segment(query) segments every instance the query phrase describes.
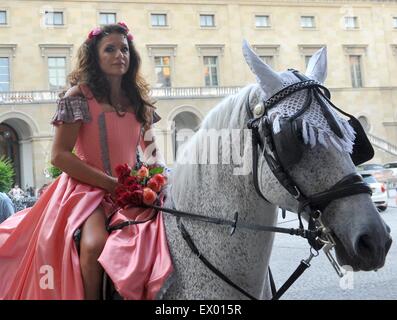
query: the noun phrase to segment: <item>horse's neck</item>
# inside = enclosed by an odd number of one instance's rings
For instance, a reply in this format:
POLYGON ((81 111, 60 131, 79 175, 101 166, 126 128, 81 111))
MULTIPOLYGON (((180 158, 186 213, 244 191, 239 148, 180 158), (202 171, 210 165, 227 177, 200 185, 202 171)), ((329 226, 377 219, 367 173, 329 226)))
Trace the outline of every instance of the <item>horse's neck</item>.
POLYGON ((220 166, 214 165, 196 165, 192 166, 186 165, 181 167, 175 172, 177 181, 175 181, 171 190, 171 195, 173 203, 176 209, 183 210, 194 213, 229 219, 233 217, 234 213, 238 212, 240 219, 253 223, 257 223, 267 225, 274 225, 275 221, 275 206, 265 202, 256 192, 250 175, 233 175, 233 165, 227 165, 220 166))

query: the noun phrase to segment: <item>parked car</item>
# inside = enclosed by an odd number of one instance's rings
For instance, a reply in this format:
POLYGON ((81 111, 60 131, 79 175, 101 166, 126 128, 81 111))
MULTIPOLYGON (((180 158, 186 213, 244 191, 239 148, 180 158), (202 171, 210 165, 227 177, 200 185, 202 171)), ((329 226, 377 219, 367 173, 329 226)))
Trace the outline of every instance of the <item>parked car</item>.
POLYGON ((393 172, 391 169, 387 169, 381 164, 363 164, 356 167, 356 168, 359 174, 363 175, 364 174, 368 174, 373 175, 378 182, 385 183, 386 185, 390 183, 390 182, 393 178, 393 172))
POLYGON ((392 172, 392 174, 390 178, 389 176, 388 183, 389 188, 396 188, 397 190, 397 162, 391 162, 384 164, 383 168, 384 167, 387 171, 388 170, 392 172))
POLYGON ((393 171, 393 175, 397 177, 397 162, 389 162, 391 163, 387 163, 382 166, 386 169, 392 170, 393 171))
POLYGON ((360 171, 379 171, 384 169, 383 165, 379 164, 362 164, 356 167, 360 171))
POLYGON ((384 183, 378 182, 374 176, 371 174, 363 173, 361 174, 365 182, 369 184, 369 185, 372 190, 372 200, 379 211, 384 211, 387 209, 388 203, 388 199, 386 186, 384 183))

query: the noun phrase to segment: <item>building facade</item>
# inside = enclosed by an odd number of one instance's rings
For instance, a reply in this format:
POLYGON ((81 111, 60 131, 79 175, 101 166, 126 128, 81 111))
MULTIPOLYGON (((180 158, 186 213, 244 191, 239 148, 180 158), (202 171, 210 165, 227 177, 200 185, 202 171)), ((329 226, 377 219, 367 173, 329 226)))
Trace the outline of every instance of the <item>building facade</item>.
POLYGON ((292 67, 303 71, 311 54, 326 45, 328 53, 328 76, 325 85, 330 88, 334 103, 357 117, 367 129, 376 148, 375 162, 384 162, 397 159, 397 91, 397 29, 397 1, 345 0, 336 1, 318 0, 255 0, 230 0, 226 1, 208 0, 182 2, 171 0, 134 1, 122 0, 116 2, 87 0, 62 1, 2 0, 0 4, 0 154, 12 158, 17 172, 17 180, 21 185, 39 187, 50 180, 46 171, 49 165, 53 131, 50 120, 56 109, 57 94, 66 84, 66 77, 73 67, 77 50, 93 26, 121 21, 126 22, 134 35, 134 41, 142 59, 142 73, 153 88, 153 95, 158 101, 156 105, 162 119, 156 127, 159 144, 165 155, 168 164, 172 164, 184 128, 195 129, 209 110, 223 98, 255 80, 244 60, 241 49, 242 40, 247 39, 259 56, 278 71, 292 67))

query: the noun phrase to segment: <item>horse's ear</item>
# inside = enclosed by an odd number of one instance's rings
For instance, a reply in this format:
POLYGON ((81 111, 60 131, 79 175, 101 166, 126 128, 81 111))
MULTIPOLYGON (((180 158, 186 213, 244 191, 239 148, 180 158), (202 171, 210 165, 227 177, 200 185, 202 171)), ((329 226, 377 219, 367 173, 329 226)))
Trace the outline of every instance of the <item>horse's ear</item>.
POLYGON ((319 50, 310 58, 305 75, 312 79, 324 84, 327 74, 327 51, 326 47, 323 47, 319 50))
POLYGON ((248 65, 252 71, 255 75, 260 85, 266 94, 266 96, 270 96, 281 90, 283 87, 282 79, 271 67, 261 60, 251 48, 247 41, 244 39, 242 48, 245 59, 248 65))

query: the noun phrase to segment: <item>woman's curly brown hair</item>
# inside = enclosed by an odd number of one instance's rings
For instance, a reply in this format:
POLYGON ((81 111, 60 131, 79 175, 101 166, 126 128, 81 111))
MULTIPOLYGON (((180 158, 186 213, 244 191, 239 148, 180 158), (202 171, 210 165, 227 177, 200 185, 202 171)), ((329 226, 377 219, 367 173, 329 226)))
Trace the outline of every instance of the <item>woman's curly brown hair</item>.
MULTIPOLYGON (((77 64, 74 70, 69 74, 68 79, 70 86, 87 85, 90 89, 97 100, 102 101, 107 101, 111 104, 110 93, 110 85, 105 75, 102 71, 99 65, 98 46, 99 41, 105 36, 112 33, 120 33, 127 37, 128 31, 125 27, 119 24, 112 24, 101 27, 102 33, 86 40, 79 48, 77 58, 77 64)), ((127 39, 130 55, 130 63, 128 71, 123 76, 121 86, 131 103, 135 108, 135 113, 138 121, 142 123, 146 130, 152 125, 154 109, 155 108, 149 96, 150 91, 149 86, 140 74, 141 59, 132 41, 127 39)))

